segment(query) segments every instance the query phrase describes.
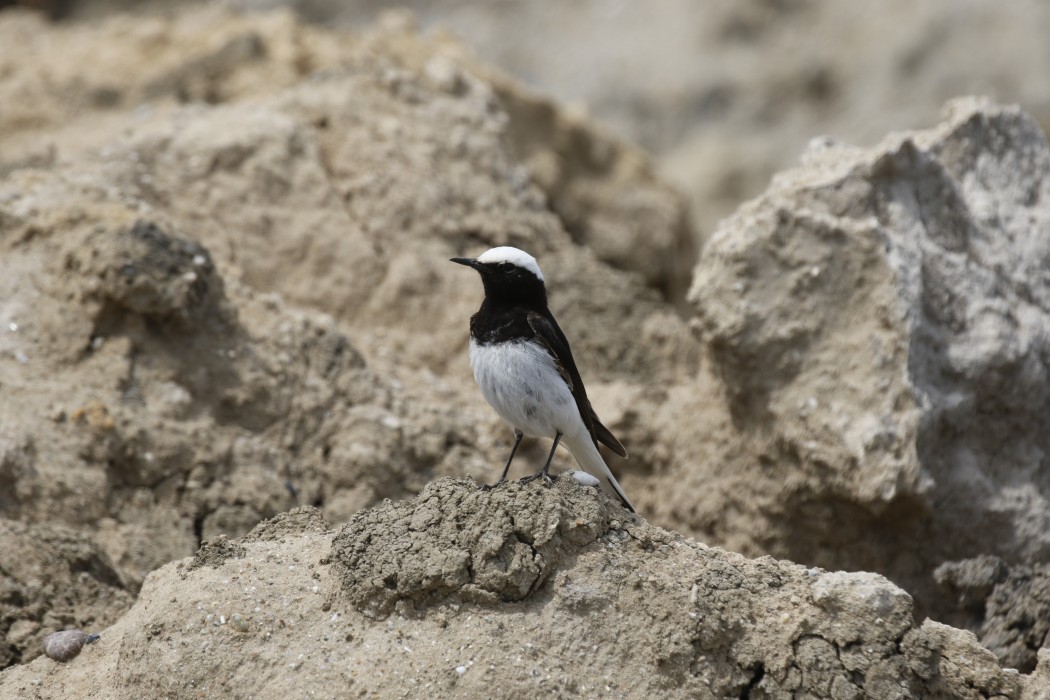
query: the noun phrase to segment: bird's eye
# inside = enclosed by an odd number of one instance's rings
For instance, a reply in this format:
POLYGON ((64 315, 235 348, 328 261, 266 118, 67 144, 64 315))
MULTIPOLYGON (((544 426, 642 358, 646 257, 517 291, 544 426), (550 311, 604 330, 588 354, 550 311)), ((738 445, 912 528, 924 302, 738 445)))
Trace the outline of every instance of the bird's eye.
POLYGON ((502 262, 504 263, 500 263, 499 268, 502 271, 508 272, 513 270, 514 266, 512 263, 506 262, 502 262))

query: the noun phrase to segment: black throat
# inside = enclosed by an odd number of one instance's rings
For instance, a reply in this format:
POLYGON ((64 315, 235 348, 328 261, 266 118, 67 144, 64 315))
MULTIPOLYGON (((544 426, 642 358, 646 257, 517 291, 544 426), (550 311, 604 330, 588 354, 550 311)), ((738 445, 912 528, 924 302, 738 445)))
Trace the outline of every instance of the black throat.
POLYGON ((535 334, 528 321, 528 314, 533 311, 550 318, 544 283, 527 272, 523 275, 510 279, 502 277, 482 275, 485 291, 485 298, 478 312, 470 318, 471 337, 480 345, 534 338, 535 334))

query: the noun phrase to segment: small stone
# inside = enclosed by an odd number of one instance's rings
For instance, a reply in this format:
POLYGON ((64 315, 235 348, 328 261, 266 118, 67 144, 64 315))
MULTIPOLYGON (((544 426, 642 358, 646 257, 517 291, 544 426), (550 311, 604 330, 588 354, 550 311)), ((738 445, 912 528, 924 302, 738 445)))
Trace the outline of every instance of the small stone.
POLYGON ((234 613, 229 620, 229 625, 237 631, 241 633, 247 633, 249 630, 249 623, 243 616, 238 613, 234 613))
POLYGON ((75 629, 56 632, 49 635, 42 642, 43 652, 51 659, 60 662, 68 662, 79 654, 85 644, 91 644, 99 639, 99 634, 90 634, 82 630, 75 629))

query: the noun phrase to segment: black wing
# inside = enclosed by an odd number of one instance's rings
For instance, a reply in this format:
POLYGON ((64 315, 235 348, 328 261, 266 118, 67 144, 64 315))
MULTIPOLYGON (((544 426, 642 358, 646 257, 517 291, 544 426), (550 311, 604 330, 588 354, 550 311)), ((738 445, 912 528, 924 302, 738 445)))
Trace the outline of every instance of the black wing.
POLYGON ((580 414, 596 446, 600 441, 622 458, 627 458, 627 451, 611 432, 598 419, 587 397, 583 382, 575 363, 567 340, 552 315, 533 311, 528 313, 528 322, 538 339, 552 356, 561 375, 569 386, 577 405, 580 414))

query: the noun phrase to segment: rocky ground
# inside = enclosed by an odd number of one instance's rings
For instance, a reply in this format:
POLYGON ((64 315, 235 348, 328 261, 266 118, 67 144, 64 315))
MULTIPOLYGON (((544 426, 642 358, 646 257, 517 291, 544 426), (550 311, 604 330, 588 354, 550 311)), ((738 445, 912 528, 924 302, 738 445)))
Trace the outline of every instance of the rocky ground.
MULTIPOLYGON (((862 149, 823 138, 711 234, 700 257, 685 199, 660 178, 640 150, 498 73, 446 34, 421 32, 401 13, 357 34, 304 24, 287 11, 241 14, 214 6, 158 16, 52 26, 28 12, 0 12, 0 529, 0 683, 0 697, 182 697, 370 694, 449 697, 483 693, 611 696, 1050 697, 1046 636, 1049 488, 1044 471, 1050 352, 1050 147, 1037 121, 1023 110, 975 98, 951 102, 936 125, 862 149), (475 390, 466 361, 467 320, 480 300, 480 285, 446 259, 509 243, 537 255, 599 413, 633 457, 610 462, 641 513, 634 519, 571 479, 479 493, 468 480, 493 480, 511 438, 475 390), (67 665, 36 657, 47 633, 72 626, 103 634, 67 665)), ((546 455, 543 443, 523 445, 521 473, 546 455)))
POLYGON ((6 671, 0 687, 18 697, 53 698, 73 694, 116 699, 150 697, 540 697, 740 697, 791 696, 846 698, 981 697, 1040 697, 1050 679, 1007 670, 969 633, 930 621, 914 625, 911 596, 876 573, 826 572, 768 558, 750 560, 655 527, 624 512, 614 501, 566 477, 551 488, 536 482, 481 493, 470 479, 443 479, 429 484, 417 498, 362 511, 341 528, 330 531, 314 509, 303 508, 260 525, 234 546, 207 546, 194 558, 168 564, 149 576, 133 608, 66 666, 44 659, 6 671))

